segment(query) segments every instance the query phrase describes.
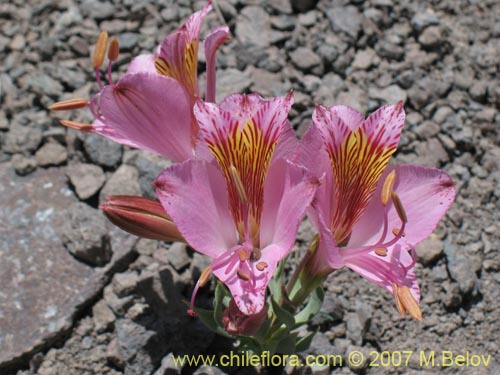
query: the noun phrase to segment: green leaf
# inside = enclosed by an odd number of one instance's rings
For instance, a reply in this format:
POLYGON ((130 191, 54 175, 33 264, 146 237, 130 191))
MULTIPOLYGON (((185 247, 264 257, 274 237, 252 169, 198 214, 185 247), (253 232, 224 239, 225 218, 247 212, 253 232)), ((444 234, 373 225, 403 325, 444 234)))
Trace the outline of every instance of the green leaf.
POLYGON ((305 307, 300 312, 295 315, 295 321, 296 325, 301 325, 309 322, 320 310, 324 300, 324 292, 322 287, 317 287, 310 296, 308 301, 305 307))
POLYGON ((268 285, 272 298, 271 299, 277 300, 281 300, 282 294, 282 287, 281 280, 279 279, 271 278, 268 285))
POLYGON ((222 320, 223 310, 227 305, 224 304, 224 299, 228 294, 229 293, 227 289, 224 285, 218 281, 215 289, 214 304, 213 302, 214 308, 214 314, 213 312, 214 319, 218 326, 220 325, 222 320))
POLYGON ((276 303, 274 299, 271 299, 271 300, 273 311, 277 318, 280 323, 285 324, 285 325, 288 329, 292 329, 293 328, 295 324, 295 320, 293 315, 288 311, 283 308, 276 303))
POLYGON ((308 349, 313 339, 316 332, 313 332, 301 338, 297 341, 296 346, 296 351, 298 352, 302 352, 308 349))
POLYGON ((196 311, 197 316, 209 329, 218 334, 229 338, 233 338, 234 337, 229 334, 220 326, 221 322, 219 324, 214 318, 214 313, 212 310, 208 310, 200 308, 195 308, 195 313, 196 311))

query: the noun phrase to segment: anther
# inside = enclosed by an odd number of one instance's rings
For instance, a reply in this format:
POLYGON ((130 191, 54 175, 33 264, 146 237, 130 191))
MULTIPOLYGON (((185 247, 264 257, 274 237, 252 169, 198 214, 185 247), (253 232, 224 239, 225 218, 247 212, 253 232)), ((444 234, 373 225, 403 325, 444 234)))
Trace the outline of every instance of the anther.
POLYGON ((381 257, 383 257, 387 256, 388 250, 386 247, 379 247, 374 250, 375 254, 381 257))
POLYGON ((402 286, 398 286, 397 291, 397 298, 401 304, 405 311, 406 311, 414 318, 418 320, 422 320, 422 313, 417 301, 415 299, 411 293, 410 289, 404 285, 402 286))
POLYGON ((104 31, 100 33, 94 52, 93 61, 94 68, 97 68, 101 67, 104 61, 107 45, 108 36, 107 32, 104 31))
POLYGON ((243 271, 239 270, 237 272, 237 276, 241 279, 246 281, 250 280, 250 275, 247 273, 243 271))
POLYGON ((257 270, 262 271, 269 266, 268 265, 266 262, 258 262, 256 265, 257 270))
POLYGON ((212 271, 211 267, 208 267, 204 269, 201 274, 198 283, 199 283, 199 287, 202 287, 206 285, 206 284, 209 280, 212 273, 212 271))
POLYGON ((398 289, 399 289, 397 284, 396 283, 392 283, 393 290, 393 294, 395 298, 396 306, 399 313, 404 316, 406 313, 406 311, 404 307, 399 298, 398 289))
POLYGON ((195 311, 191 309, 188 309, 187 311, 187 315, 193 317, 197 317, 197 315, 195 311))
POLYGON ((118 58, 119 54, 119 43, 117 38, 115 37, 113 37, 110 42, 108 52, 108 58, 111 62, 115 62, 118 58))
POLYGON ((87 99, 75 98, 76 99, 71 99, 58 102, 55 103, 48 107, 49 110, 55 111, 59 111, 70 110, 79 109, 83 108, 87 106, 89 101, 87 99))
POLYGON ((241 261, 243 262, 248 260, 249 258, 250 260, 250 256, 246 250, 242 248, 240 248, 237 252, 238 255, 240 260, 241 261))
POLYGON ((230 165, 229 170, 230 175, 242 203, 247 203, 248 199, 241 179, 238 171, 234 165, 230 165))
POLYGON ((384 206, 388 204, 389 200, 391 197, 391 193, 392 193, 396 177, 396 171, 394 170, 388 174, 383 184, 380 197, 381 201, 384 206))
POLYGON ((251 259, 254 260, 259 260, 261 258, 262 254, 261 250, 259 248, 255 248, 252 250, 251 259))
POLYGON ((397 228, 393 228, 392 231, 392 232, 395 236, 399 236, 401 233, 401 238, 402 237, 406 236, 404 235, 406 234, 402 233, 401 232, 401 230, 397 228))
POLYGON ((393 191, 391 195, 393 202, 394 205, 400 219, 403 223, 407 223, 407 216, 402 203, 399 197, 395 191, 393 191))
POLYGON ((73 121, 65 120, 60 120, 60 123, 64 126, 77 130, 85 132, 91 131, 93 128, 94 127, 90 124, 87 124, 73 121))

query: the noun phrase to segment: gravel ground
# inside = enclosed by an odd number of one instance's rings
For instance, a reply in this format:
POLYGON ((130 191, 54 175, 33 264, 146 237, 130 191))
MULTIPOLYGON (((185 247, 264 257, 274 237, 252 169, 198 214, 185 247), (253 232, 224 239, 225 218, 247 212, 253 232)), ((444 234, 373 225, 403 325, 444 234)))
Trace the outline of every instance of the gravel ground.
MULTIPOLYGON (((445 367, 442 372, 450 374, 500 374, 500 257, 499 184, 500 134, 497 127, 500 119, 500 2, 496 0, 391 1, 387 0, 218 0, 218 12, 210 12, 202 30, 220 24, 220 17, 231 27, 232 38, 218 54, 218 100, 233 92, 257 92, 264 96, 282 95, 293 89, 296 101, 289 117, 300 136, 308 128, 314 104, 347 104, 367 114, 383 104, 404 100, 407 120, 395 161, 442 168, 454 178, 457 190, 456 201, 432 237, 416 249, 420 259, 416 267, 422 290, 422 323, 397 314, 392 297, 346 269, 329 276, 324 310, 307 329, 318 332, 308 353, 344 355, 343 366, 284 369, 288 373, 338 374, 435 373, 438 369, 419 365, 418 352, 436 351, 436 363, 442 350, 492 356, 489 367, 445 367), (344 358, 355 349, 368 355, 372 351, 415 351, 407 366, 350 368, 344 358)), ((153 197, 151 183, 168 162, 154 155, 118 145, 96 135, 84 135, 58 125, 57 116, 45 109, 53 102, 74 97, 88 97, 97 90, 89 56, 101 29, 119 38, 122 50, 113 75, 116 79, 134 55, 150 51, 204 2, 200 1, 62 0, 12 0, 0 3, 0 371, 1 375, 180 374, 182 370, 172 364, 170 354, 226 352, 232 344, 208 332, 198 321, 186 316, 184 302, 208 260, 181 244, 167 244, 128 236, 110 228, 96 207, 109 194, 140 194, 153 197)), ((184 366, 182 373, 209 374, 239 374, 280 372, 276 369, 250 369, 184 366)), ((299 246, 314 234, 307 221, 301 228, 299 246)), ((91 115, 83 111, 70 115, 73 120, 87 122, 91 115)), ((205 289, 199 297, 200 304, 209 303, 210 291, 205 289)), ((205 71, 202 55, 199 73, 205 71)))

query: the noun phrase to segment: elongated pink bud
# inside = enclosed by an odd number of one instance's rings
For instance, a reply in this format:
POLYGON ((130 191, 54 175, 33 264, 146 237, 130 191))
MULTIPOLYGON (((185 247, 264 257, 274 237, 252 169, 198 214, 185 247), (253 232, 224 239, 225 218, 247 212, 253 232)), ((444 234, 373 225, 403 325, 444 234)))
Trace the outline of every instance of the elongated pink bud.
POLYGON ((120 228, 132 234, 146 238, 167 241, 174 241, 185 242, 173 221, 165 211, 159 201, 138 196, 132 196, 119 195, 108 197, 105 202, 100 205, 100 207, 111 222, 120 228))

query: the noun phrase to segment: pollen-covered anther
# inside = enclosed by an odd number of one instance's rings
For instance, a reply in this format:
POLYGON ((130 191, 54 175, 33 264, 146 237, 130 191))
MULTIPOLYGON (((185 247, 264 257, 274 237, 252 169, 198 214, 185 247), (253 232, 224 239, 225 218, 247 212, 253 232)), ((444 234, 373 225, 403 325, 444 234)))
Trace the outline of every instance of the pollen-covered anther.
POLYGON ((394 186, 396 177, 396 171, 394 170, 388 174, 383 184, 380 197, 381 201, 384 206, 387 205, 391 197, 391 194, 393 191, 394 186))
POLYGON ((212 273, 212 271, 211 267, 208 267, 204 269, 201 274, 198 282, 200 287, 201 287, 205 286, 208 281, 210 280, 210 277, 212 273))
POLYGON ((241 202, 245 204, 246 203, 248 202, 248 198, 242 181, 240 175, 238 171, 234 165, 230 165, 229 170, 230 175, 238 194, 241 202))
POLYGON ((259 248, 255 248, 252 250, 251 259, 254 260, 259 260, 261 258, 262 254, 261 250, 259 248))
POLYGON ((102 66, 106 53, 107 46, 108 36, 107 32, 104 31, 100 33, 97 43, 95 47, 93 59, 93 64, 94 68, 98 68, 102 66))
MULTIPOLYGON (((398 286, 395 291, 396 303, 401 305, 402 309, 410 314, 414 318, 418 320, 422 320, 422 312, 417 302, 411 293, 410 289, 406 285, 398 286)), ((399 306, 398 309, 399 311, 399 306)))
POLYGON ((262 271, 269 266, 268 265, 266 262, 258 262, 256 265, 257 270, 262 271))
POLYGON ((241 270, 238 270, 237 272, 237 276, 241 279, 246 281, 250 280, 250 275, 247 273, 241 270))
POLYGON ((59 120, 62 125, 73 129, 85 132, 91 131, 93 129, 93 125, 89 124, 82 123, 68 120, 59 120))
POLYGON ((388 250, 386 247, 379 247, 374 250, 375 254, 381 257, 383 257, 387 256, 388 250))
POLYGON ((405 234, 400 232, 402 231, 398 228, 394 228, 393 227, 392 232, 394 236, 399 236, 400 234, 402 238, 403 236, 404 238, 405 234))
POLYGON ((55 103, 48 107, 50 111, 51 110, 54 111, 58 111, 71 110, 84 108, 88 106, 89 101, 86 99, 78 98, 74 98, 76 99, 71 99, 58 102, 55 103))
POLYGON ((241 262, 242 262, 246 261, 250 259, 250 255, 245 249, 241 248, 237 251, 237 253, 239 258, 241 262))
POLYGON ((117 38, 115 37, 113 37, 110 42, 108 52, 108 58, 111 62, 115 62, 118 58, 119 54, 119 43, 117 38))
POLYGON ((397 212, 400 219, 403 223, 407 223, 407 216, 402 203, 398 195, 395 191, 392 191, 391 195, 394 206, 397 212))

